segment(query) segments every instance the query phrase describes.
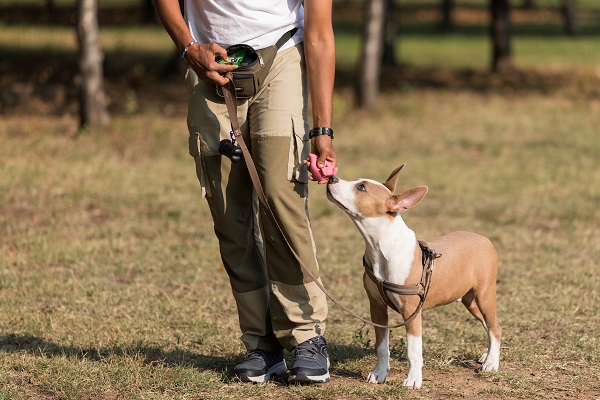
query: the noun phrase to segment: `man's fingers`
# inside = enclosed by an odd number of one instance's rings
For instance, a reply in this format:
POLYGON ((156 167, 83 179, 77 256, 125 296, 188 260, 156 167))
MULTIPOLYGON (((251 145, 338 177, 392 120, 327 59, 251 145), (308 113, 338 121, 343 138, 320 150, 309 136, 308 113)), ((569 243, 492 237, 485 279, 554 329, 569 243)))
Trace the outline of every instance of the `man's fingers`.
POLYGON ((207 78, 217 84, 222 86, 227 84, 229 81, 229 79, 213 71, 207 74, 207 78))
POLYGON ((219 57, 227 61, 228 59, 227 50, 215 43, 211 43, 208 47, 209 50, 213 52, 214 55, 219 57))
POLYGON ((325 165, 326 160, 327 162, 327 155, 329 154, 325 154, 324 152, 320 154, 317 160, 317 165, 319 168, 323 168, 325 165))
POLYGON ((215 64, 212 69, 214 71, 222 75, 228 72, 235 71, 238 67, 238 66, 234 64, 225 64, 215 63, 215 64))
POLYGON ((312 138, 311 143, 311 147, 314 153, 318 154, 317 165, 319 168, 323 168, 327 160, 331 162, 335 165, 336 158, 330 137, 326 135, 321 135, 312 138))

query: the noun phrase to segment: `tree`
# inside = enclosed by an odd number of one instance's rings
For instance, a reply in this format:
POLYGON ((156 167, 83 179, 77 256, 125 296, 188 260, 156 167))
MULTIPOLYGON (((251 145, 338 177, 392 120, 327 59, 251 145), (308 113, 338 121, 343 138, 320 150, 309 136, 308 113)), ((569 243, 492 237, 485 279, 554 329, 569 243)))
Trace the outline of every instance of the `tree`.
POLYGON ((78 16, 78 34, 79 54, 80 76, 80 126, 107 126, 110 122, 110 116, 107 110, 107 103, 103 86, 103 63, 104 55, 101 48, 99 40, 99 33, 97 13, 98 9, 97 0, 78 0, 79 15, 78 16))
POLYGON ((374 106, 379 93, 380 86, 379 82, 381 70, 381 51, 384 29, 385 0, 369 0, 366 5, 365 21, 364 26, 363 41, 360 61, 358 82, 356 90, 357 94, 357 103, 358 107, 367 108, 374 106))
POLYGON ((383 51, 382 61, 384 65, 391 66, 396 66, 396 50, 395 52, 397 23, 396 12, 396 7, 395 0, 386 0, 386 4, 384 36, 383 51))
MULTIPOLYGON (((357 106, 363 108, 369 108, 375 105, 380 89, 380 79, 382 62, 393 62, 393 54, 391 50, 394 46, 395 34, 395 24, 390 15, 393 11, 393 0, 368 0, 365 4, 363 39, 359 64, 356 91, 357 106), (382 58, 382 47, 387 50, 386 59, 382 58)), ((489 0, 489 8, 491 16, 490 33, 492 44, 492 56, 491 69, 495 72, 502 72, 512 68, 511 32, 510 13, 510 0, 489 0)), ((454 4, 452 0, 443 0, 442 7, 447 7, 450 13, 454 4)))
POLYGON ((44 9, 49 12, 51 12, 55 10, 55 0, 44 0, 43 5, 44 9))
POLYGON ((448 32, 454 29, 453 13, 454 5, 454 0, 442 0, 441 5, 441 11, 442 17, 440 27, 443 32, 448 32))
POLYGON ((492 42, 492 72, 498 72, 506 71, 512 67, 512 56, 510 28, 510 0, 490 0, 490 9, 491 17, 490 34, 492 42))
MULTIPOLYGON (((180 75, 184 73, 187 66, 186 61, 181 59, 181 51, 175 46, 168 61, 162 71, 162 76, 167 76, 172 74, 176 74, 180 75)), ((180 11, 183 16, 184 14, 184 0, 179 0, 180 11)))
POLYGON ((563 16, 565 24, 565 30, 566 34, 571 36, 579 34, 579 29, 577 23, 576 17, 576 13, 575 0, 562 0, 562 5, 561 9, 563 16))
POLYGON ((156 20, 156 16, 155 11, 152 0, 143 0, 141 5, 142 7, 142 22, 147 24, 154 23, 156 20))
POLYGON ((533 0, 523 0, 522 7, 524 9, 532 9, 536 7, 535 1, 533 0))

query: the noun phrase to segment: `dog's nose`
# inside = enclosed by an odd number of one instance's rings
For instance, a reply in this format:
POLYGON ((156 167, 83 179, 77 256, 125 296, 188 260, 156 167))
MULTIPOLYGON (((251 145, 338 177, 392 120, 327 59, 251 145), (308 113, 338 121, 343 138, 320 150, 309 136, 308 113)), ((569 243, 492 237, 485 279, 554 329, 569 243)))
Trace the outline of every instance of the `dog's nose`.
POLYGON ((329 178, 328 183, 329 184, 336 183, 340 180, 334 175, 333 175, 329 178))

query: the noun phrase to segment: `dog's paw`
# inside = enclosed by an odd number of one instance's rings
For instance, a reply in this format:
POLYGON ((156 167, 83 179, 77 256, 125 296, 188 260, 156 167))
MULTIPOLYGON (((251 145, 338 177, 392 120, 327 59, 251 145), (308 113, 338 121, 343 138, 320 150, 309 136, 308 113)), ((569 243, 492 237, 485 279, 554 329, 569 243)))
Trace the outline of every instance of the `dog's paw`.
POLYGON ((388 374, 382 373, 384 374, 375 372, 377 371, 373 371, 368 375, 367 380, 368 383, 377 384, 381 384, 385 382, 387 375, 388 374))
POLYGON ((499 368, 499 361, 497 358, 493 357, 487 357, 483 363, 481 369, 483 371, 497 371, 499 368))
POLYGON ((481 357, 480 357, 478 361, 481 365, 482 364, 486 361, 488 354, 488 352, 484 352, 486 353, 483 353, 481 357))
POLYGON ((482 364, 481 369, 483 371, 497 371, 499 368, 499 357, 495 357, 492 353, 491 355, 487 352, 480 357, 479 362, 480 363, 482 364))
POLYGON ((408 377, 404 380, 403 385, 404 386, 408 388, 415 389, 420 389, 422 385, 422 377, 420 376, 413 376, 409 373, 408 377))

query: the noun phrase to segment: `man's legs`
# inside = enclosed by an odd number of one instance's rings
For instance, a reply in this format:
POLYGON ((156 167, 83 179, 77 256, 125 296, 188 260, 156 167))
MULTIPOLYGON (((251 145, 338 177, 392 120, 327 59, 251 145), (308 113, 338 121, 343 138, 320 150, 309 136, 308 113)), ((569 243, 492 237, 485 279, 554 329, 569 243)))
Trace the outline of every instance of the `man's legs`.
MULTIPOLYGON (((308 172, 302 161, 308 158, 309 148, 307 118, 307 90, 306 73, 303 63, 302 44, 278 53, 268 77, 257 96, 249 101, 249 118, 253 158, 257 167, 266 196, 279 224, 296 253, 315 276, 319 276, 314 243, 307 210, 308 182, 308 172)), ((303 272, 270 215, 261 206, 260 219, 263 235, 267 269, 272 293, 270 305, 273 328, 280 342, 289 350, 311 338, 323 334, 327 312, 326 297, 307 274, 303 272)))
MULTIPOLYGON (((307 210, 308 174, 303 162, 308 156, 309 148, 307 118, 307 90, 306 73, 303 63, 303 49, 301 45, 279 53, 260 93, 250 101, 249 119, 252 138, 252 153, 270 206, 278 223, 295 252, 315 277, 319 276, 314 243, 307 210)), ((288 350, 296 349, 296 357, 290 371, 289 382, 329 382, 327 343, 323 337, 327 312, 326 297, 309 276, 303 271, 270 215, 261 207, 260 219, 263 235, 268 276, 271 286, 270 305, 273 329, 279 340, 288 350)))
MULTIPOLYGON (((326 298, 311 279, 303 273, 270 217, 262 210, 260 218, 265 240, 267 273, 265 273, 260 243, 257 233, 255 216, 256 202, 244 162, 234 164, 217 154, 219 141, 228 137, 229 120, 224 103, 214 93, 214 87, 197 81, 195 74, 188 75, 188 89, 190 93, 190 109, 188 123, 190 130, 190 152, 196 160, 198 177, 206 193, 213 217, 222 257, 229 276, 238 308, 243 341, 252 357, 252 349, 263 349, 272 352, 280 351, 281 343, 290 350, 299 345, 297 349, 308 349, 308 355, 316 347, 321 353, 319 369, 325 371, 313 381, 328 381, 326 346, 322 337, 327 310, 326 298), (270 291, 266 289, 267 276, 270 283, 270 291), (280 342, 274 341, 273 330, 280 342)), ((306 121, 307 85, 302 59, 302 47, 285 50, 278 55, 267 81, 257 96, 248 102, 241 102, 238 111, 245 140, 250 147, 269 201, 293 248, 314 275, 318 277, 318 269, 307 210, 307 172, 302 163, 309 152, 306 121)), ((311 371, 303 366, 302 371, 311 371)))
MULTIPOLYGON (((197 174, 210 208, 214 223, 214 230, 219 242, 222 260, 230 279, 233 294, 237 304, 242 340, 247 349, 260 349, 272 352, 281 352, 282 347, 273 334, 269 312, 269 292, 256 216, 257 204, 252 185, 247 169, 243 161, 236 164, 218 153, 219 140, 229 138, 229 118, 223 100, 216 95, 214 86, 198 80, 195 73, 189 69, 186 81, 189 98, 188 125, 190 133, 190 154, 195 158, 197 174)), ((245 122, 246 112, 240 112, 242 128, 247 136, 248 126, 245 122)))

